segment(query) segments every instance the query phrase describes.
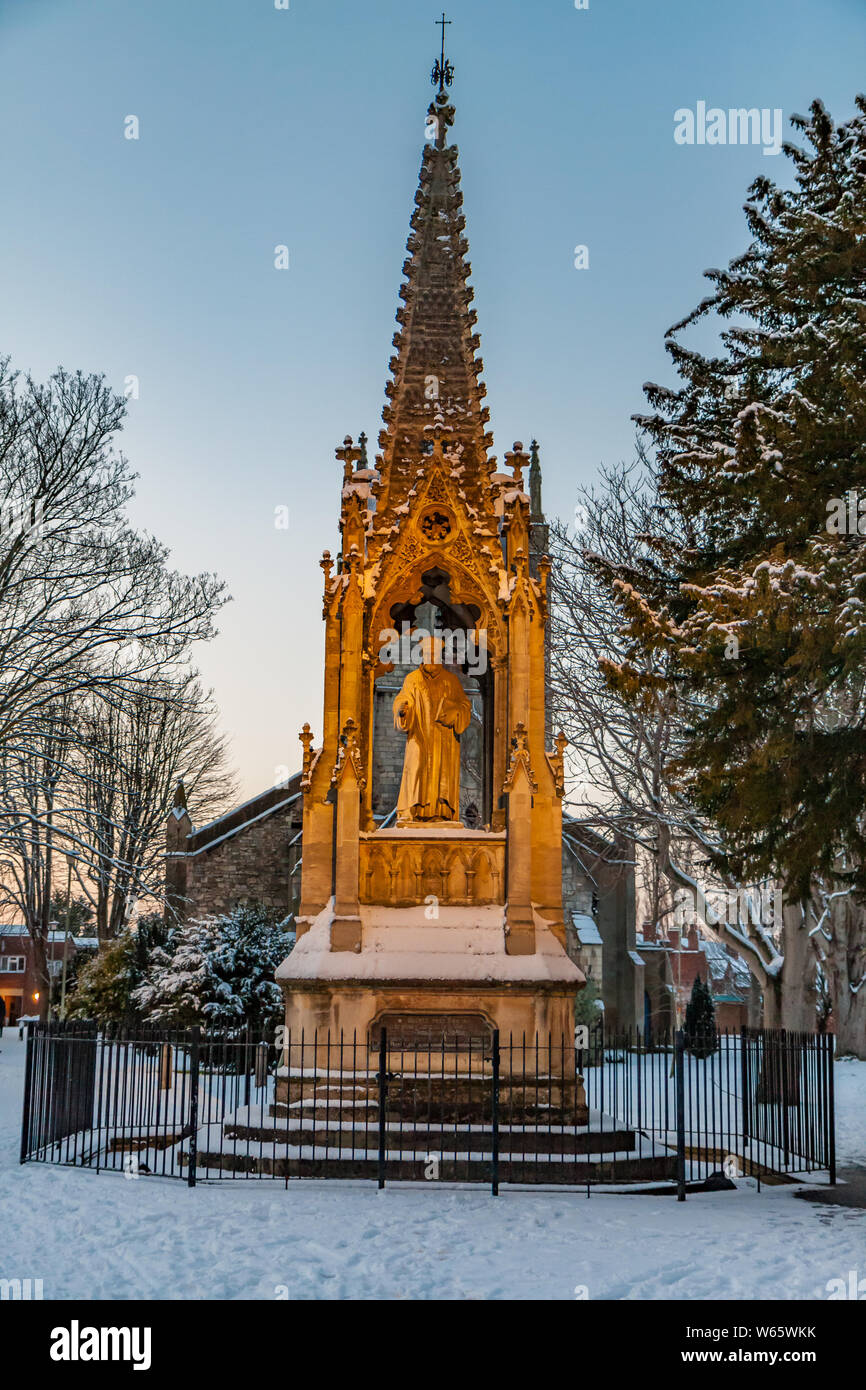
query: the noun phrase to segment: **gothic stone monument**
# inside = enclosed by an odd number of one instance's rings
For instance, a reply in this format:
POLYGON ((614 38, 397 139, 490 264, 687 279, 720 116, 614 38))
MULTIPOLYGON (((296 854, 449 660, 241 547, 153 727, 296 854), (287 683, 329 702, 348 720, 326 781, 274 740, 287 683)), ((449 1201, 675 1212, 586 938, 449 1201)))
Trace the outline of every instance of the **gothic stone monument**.
MULTIPOLYGON (((346 1039, 373 1048, 382 1026, 403 1049, 443 1031, 572 1038, 575 996, 585 977, 567 955, 562 899, 563 736, 546 747, 545 672, 549 561, 533 553, 533 519, 525 481, 531 458, 516 442, 500 472, 492 455, 475 324, 456 147, 447 140, 455 114, 440 70, 415 199, 378 456, 371 467, 363 439, 347 438, 336 452, 343 468, 339 553, 324 555, 325 670, 321 736, 316 747, 308 724, 302 732, 303 853, 296 947, 278 971, 291 1039, 346 1039), (382 749, 397 736, 402 767, 396 813, 384 817, 376 783, 382 749), (421 639, 421 659, 399 670, 391 658, 399 634, 421 639), (469 770, 460 743, 471 735, 475 749, 470 814, 465 786, 469 770), (439 635, 422 636, 431 613, 439 635), (484 659, 459 660, 468 649, 484 659)), ((573 1053, 562 1064, 573 1080, 573 1053)))

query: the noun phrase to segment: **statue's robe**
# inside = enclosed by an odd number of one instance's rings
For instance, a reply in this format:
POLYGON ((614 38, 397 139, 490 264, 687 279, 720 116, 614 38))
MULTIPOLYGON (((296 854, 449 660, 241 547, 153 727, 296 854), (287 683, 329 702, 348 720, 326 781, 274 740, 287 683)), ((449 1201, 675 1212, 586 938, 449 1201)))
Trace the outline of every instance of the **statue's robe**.
POLYGON ((398 825, 421 820, 456 820, 459 814, 460 764, 460 736, 468 726, 471 716, 471 705, 456 674, 440 665, 419 667, 409 673, 393 705, 395 726, 407 734, 407 744, 397 809, 398 825))

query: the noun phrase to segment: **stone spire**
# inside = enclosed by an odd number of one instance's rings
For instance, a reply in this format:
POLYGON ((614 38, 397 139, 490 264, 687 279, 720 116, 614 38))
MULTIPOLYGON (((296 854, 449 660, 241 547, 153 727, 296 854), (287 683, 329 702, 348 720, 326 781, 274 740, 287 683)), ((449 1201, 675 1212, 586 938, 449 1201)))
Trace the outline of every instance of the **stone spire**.
POLYGON ((389 399, 383 412, 384 428, 380 434, 380 511, 402 505, 421 465, 440 437, 445 454, 456 455, 463 468, 463 484, 471 490, 485 486, 494 465, 487 458, 493 437, 485 431, 490 414, 482 404, 486 391, 479 378, 482 370, 469 275, 457 147, 447 141, 455 113, 445 86, 454 72, 449 63, 444 74, 438 62, 433 74, 440 87, 427 112, 427 142, 423 154, 400 295, 402 300, 386 392, 389 399))
POLYGON ((537 577, 541 558, 548 553, 549 543, 549 528, 544 514, 542 502, 542 475, 537 441, 533 438, 530 449, 529 491, 530 504, 529 521, 530 547, 530 567, 533 574, 537 577))

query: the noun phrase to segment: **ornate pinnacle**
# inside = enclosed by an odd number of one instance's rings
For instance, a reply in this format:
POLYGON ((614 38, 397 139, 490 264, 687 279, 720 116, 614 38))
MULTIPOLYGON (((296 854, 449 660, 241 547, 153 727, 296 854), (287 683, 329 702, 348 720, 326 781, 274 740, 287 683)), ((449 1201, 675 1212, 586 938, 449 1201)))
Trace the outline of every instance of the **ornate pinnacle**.
POLYGON ((335 456, 344 464, 344 484, 350 482, 353 467, 362 455, 364 448, 355 446, 352 437, 347 435, 343 440, 343 444, 335 449, 335 456))
POLYGON ((332 785, 339 785, 346 770, 351 766, 359 787, 363 789, 366 784, 366 780, 363 775, 363 765, 361 755, 356 722, 351 716, 346 721, 339 739, 339 745, 336 762, 331 777, 332 785))
POLYGON ((431 75, 431 83, 439 88, 439 95, 444 95, 444 86, 451 86, 454 74, 453 65, 445 58, 445 28, 453 22, 446 20, 444 11, 441 19, 434 22, 441 27, 441 49, 440 56, 434 64, 431 75))
POLYGON ((515 484, 522 492, 523 488, 523 469, 529 460, 521 441, 515 441, 512 450, 505 453, 505 462, 513 471, 515 484))
POLYGON ((523 766, 530 788, 533 792, 537 791, 537 782, 532 770, 529 751, 528 734, 525 724, 520 720, 515 726, 513 735, 510 740, 511 752, 503 788, 507 793, 513 789, 518 768, 523 766))
POLYGON ((549 556, 545 554, 541 556, 538 562, 538 572, 540 585, 543 597, 546 598, 549 585, 549 581, 551 570, 551 562, 549 556))
POLYGON ((542 481, 538 442, 533 438, 530 447, 530 459, 529 486, 531 519, 535 521, 543 520, 542 499, 542 481))
POLYGON ((310 773, 312 761, 312 735, 309 723, 305 723, 299 736, 303 746, 303 753, 301 785, 305 790, 309 788, 310 782, 310 773))

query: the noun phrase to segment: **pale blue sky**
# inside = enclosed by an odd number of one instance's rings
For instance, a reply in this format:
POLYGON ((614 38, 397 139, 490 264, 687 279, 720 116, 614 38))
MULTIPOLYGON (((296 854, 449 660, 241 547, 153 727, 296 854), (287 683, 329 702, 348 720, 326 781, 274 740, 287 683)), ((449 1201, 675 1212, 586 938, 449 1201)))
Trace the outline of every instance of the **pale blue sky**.
MULTIPOLYGON (((170 544, 177 567, 221 572, 236 598, 199 662, 219 701, 247 795, 273 783, 280 764, 298 764, 297 732, 304 720, 321 729, 320 551, 335 547, 340 475, 332 450, 347 432, 376 438, 438 34, 436 3, 395 0, 293 0, 287 12, 257 0, 0 0, 0 94, 4 207, 0 228, 0 348, 39 376, 61 364, 105 373, 119 390, 130 373, 141 379, 123 446, 140 476, 134 517, 170 544), (290 247, 290 270, 274 270, 273 249, 280 242, 290 247), (132 113, 140 120, 140 140, 125 140, 122 123, 132 113), (274 507, 291 508, 289 532, 274 530, 274 507)), ((673 111, 697 105, 781 107, 786 117, 820 95, 838 120, 848 119, 864 79, 864 0, 594 0, 581 12, 568 0, 453 0, 448 33, 471 258, 496 453, 534 435, 541 441, 548 512, 571 514, 577 484, 632 450, 631 413, 643 409, 642 381, 669 377, 662 333, 704 294, 703 269, 723 263, 744 247, 743 195, 756 172, 787 176, 787 162, 752 147, 677 146, 673 111), (589 245, 590 269, 573 269, 575 244, 589 245)))

